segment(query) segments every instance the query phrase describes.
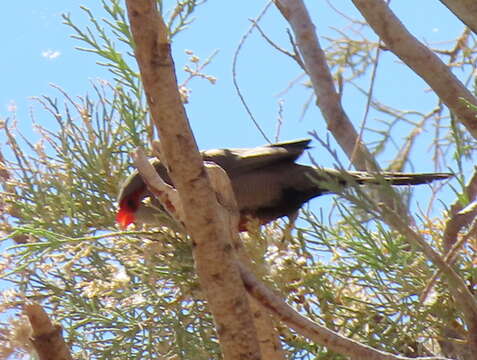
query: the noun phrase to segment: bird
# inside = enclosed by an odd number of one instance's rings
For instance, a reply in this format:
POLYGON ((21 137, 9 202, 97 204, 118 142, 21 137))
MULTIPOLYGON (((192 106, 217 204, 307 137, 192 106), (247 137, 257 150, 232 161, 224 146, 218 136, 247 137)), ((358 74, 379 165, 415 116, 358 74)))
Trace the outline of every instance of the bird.
MULTIPOLYGON (((247 231, 249 222, 254 221, 261 225, 286 216, 292 218, 303 205, 313 198, 338 191, 343 188, 355 184, 377 184, 388 183, 392 185, 410 185, 427 184, 437 180, 445 180, 453 175, 449 173, 414 173, 384 172, 374 173, 363 171, 345 171, 328 168, 321 168, 295 163, 298 159, 310 146, 311 139, 300 139, 291 141, 275 143, 252 148, 238 148, 206 150, 201 152, 203 160, 215 163, 224 169, 230 179, 240 214, 239 231, 247 231)), ((115 218, 121 228, 127 228, 131 223, 144 224, 154 224, 163 209, 148 189, 139 173, 134 170, 122 184, 118 197, 119 207, 115 218)), ((173 185, 166 168, 157 158, 151 161, 157 172, 166 183, 173 185)))

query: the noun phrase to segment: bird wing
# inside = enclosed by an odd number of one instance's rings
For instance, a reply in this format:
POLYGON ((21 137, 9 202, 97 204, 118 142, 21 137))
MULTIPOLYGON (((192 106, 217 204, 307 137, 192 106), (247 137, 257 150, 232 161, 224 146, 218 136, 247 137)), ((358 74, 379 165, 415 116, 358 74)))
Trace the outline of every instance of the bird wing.
POLYGON ((241 174, 261 168, 267 167, 271 165, 283 162, 288 162, 293 163, 296 159, 302 155, 305 150, 309 148, 310 139, 297 140, 279 143, 266 145, 253 148, 223 149, 217 149, 202 151, 203 160, 213 162, 219 165, 230 175, 241 174))

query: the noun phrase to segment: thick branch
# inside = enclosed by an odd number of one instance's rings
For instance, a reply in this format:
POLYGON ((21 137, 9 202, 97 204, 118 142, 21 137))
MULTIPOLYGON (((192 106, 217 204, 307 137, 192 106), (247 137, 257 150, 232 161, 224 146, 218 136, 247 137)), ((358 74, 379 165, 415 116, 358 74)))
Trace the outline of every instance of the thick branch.
MULTIPOLYGON (((474 219, 476 215, 475 207, 470 211, 463 211, 465 204, 459 196, 451 206, 449 212, 449 218, 445 226, 443 243, 445 252, 446 254, 457 240, 457 236, 461 229, 470 224, 474 219)), ((474 202, 477 196, 477 171, 476 171, 467 185, 464 190, 464 194, 469 203, 474 202)))
MULTIPOLYGON (((255 278, 256 277, 241 265, 240 270, 242 278, 250 294, 264 307, 274 314, 286 324, 300 334, 317 343, 327 347, 328 349, 347 356, 354 360, 410 360, 411 358, 395 355, 382 351, 377 350, 341 335, 302 316, 264 285, 255 278)), ((433 360, 444 359, 441 357, 421 357, 412 359, 416 360, 433 360)))
POLYGON ((71 360, 73 359, 70 353, 70 350, 66 344, 62 335, 62 327, 57 324, 53 324, 50 320, 47 314, 39 304, 32 303, 24 305, 24 311, 29 319, 31 325, 32 331, 31 341, 40 360, 71 360))
POLYGON ((355 5, 369 24, 389 49, 405 63, 430 86, 439 97, 464 125, 474 138, 477 138, 477 112, 469 107, 462 99, 477 107, 477 100, 468 89, 464 86, 444 63, 440 60, 438 56, 417 40, 404 26, 383 0, 352 0, 355 5))
MULTIPOLYGON (((301 54, 317 98, 318 105, 327 123, 329 129, 354 166, 357 170, 379 171, 379 166, 360 138, 352 123, 342 108, 340 97, 336 91, 331 73, 327 63, 325 55, 320 45, 314 26, 302 0, 275 0, 275 4, 292 28, 297 42, 297 46, 301 54)), ((413 222, 403 202, 393 190, 378 191, 380 201, 407 217, 409 221, 413 222)))
POLYGON ((449 9, 467 26, 477 35, 477 1, 473 0, 439 0, 449 9))
POLYGON ((362 143, 356 130, 342 107, 340 97, 335 88, 332 76, 327 63, 325 54, 321 47, 313 24, 302 0, 275 0, 275 4, 292 28, 297 44, 317 98, 317 103, 326 121, 328 128, 331 132, 356 169, 377 171, 379 167, 375 162, 372 156, 367 149, 362 143))
MULTIPOLYGON (((249 292, 249 297, 254 316, 254 320, 259 339, 262 357, 263 359, 284 360, 286 357, 280 341, 280 337, 276 328, 275 323, 279 322, 279 319, 265 307, 255 298, 249 292)), ((238 258, 242 267, 249 269, 253 269, 253 265, 252 261, 248 255, 246 250, 243 245, 243 241, 238 236, 234 236, 234 246, 236 250, 238 258)))
POLYGON ((198 275, 216 324, 217 331, 225 359, 259 359, 260 355, 257 337, 246 293, 238 271, 231 243, 230 229, 219 226, 216 222, 222 215, 207 176, 187 119, 179 94, 166 26, 157 11, 155 0, 127 0, 128 15, 136 47, 135 52, 152 117, 161 139, 161 151, 162 159, 166 164, 183 206, 186 227, 194 243, 194 258, 198 275))

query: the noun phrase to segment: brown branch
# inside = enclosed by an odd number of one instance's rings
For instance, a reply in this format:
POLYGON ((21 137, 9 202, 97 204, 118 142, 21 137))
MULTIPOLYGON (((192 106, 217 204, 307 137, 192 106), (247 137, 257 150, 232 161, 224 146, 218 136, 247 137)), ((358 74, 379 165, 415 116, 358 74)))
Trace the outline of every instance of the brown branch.
POLYGON ((218 205, 216 196, 212 189, 180 99, 167 30, 162 18, 158 13, 155 0, 126 0, 128 14, 135 45, 135 52, 153 121, 161 140, 161 155, 183 205, 186 228, 193 241, 193 250, 196 268, 202 288, 206 296, 210 310, 214 318, 221 347, 225 359, 260 359, 260 350, 247 296, 236 263, 231 240, 230 228, 221 227, 218 221, 223 215, 218 205))
POLYGON ((137 169, 148 189, 154 196, 162 204, 164 208, 173 219, 178 226, 177 228, 184 231, 184 227, 185 219, 184 210, 177 191, 175 188, 165 182, 159 175, 151 163, 150 163, 142 149, 138 148, 132 155, 135 165, 137 169))
POLYGON ((70 350, 66 344, 62 335, 62 327, 58 324, 53 324, 50 320, 47 314, 39 304, 31 303, 24 305, 24 311, 30 322, 32 330, 31 341, 36 352, 40 360, 72 360, 73 358, 70 353, 70 350))
MULTIPOLYGON (((165 183, 145 156, 144 152, 139 149, 133 154, 135 165, 151 193, 163 204, 169 204, 174 208, 168 212, 179 223, 183 224, 183 210, 176 189, 165 183)), ((284 359, 285 357, 282 350, 279 338, 270 315, 251 297, 249 297, 254 323, 256 327, 261 353, 263 359, 284 359)), ((233 229, 238 229, 239 216, 232 190, 228 177, 221 174, 222 169, 213 163, 206 163, 205 166, 213 188, 219 198, 219 203, 228 210, 222 213, 226 216, 220 219, 221 224, 224 228, 233 229)), ((241 262, 251 267, 251 262, 236 231, 232 231, 233 243, 241 262)), ((157 142, 152 145, 157 148, 157 142)), ((184 231, 183 227, 179 230, 184 231)))
MULTIPOLYGON (((410 360, 411 358, 395 355, 382 351, 374 349, 366 345, 345 337, 301 315, 263 284, 257 280, 255 276, 240 264, 240 273, 249 293, 264 307, 275 315, 286 324, 301 335, 338 353, 348 356, 354 360, 410 360)), ((445 358, 439 357, 419 357, 412 360, 443 360, 445 358)))
POLYGON ((307 70, 306 69, 303 63, 299 54, 296 50, 296 47, 291 36, 289 35, 290 41, 293 49, 293 53, 288 51, 280 46, 267 36, 267 34, 265 33, 257 22, 253 20, 250 21, 255 25, 255 26, 257 30, 260 34, 271 47, 275 49, 279 52, 289 57, 295 61, 305 72, 307 70))
MULTIPOLYGON (((477 222, 474 220, 469 231, 456 242, 449 250, 444 257, 444 261, 450 266, 454 264, 457 259, 460 249, 470 240, 468 239, 476 238, 477 232, 477 222)), ((420 296, 420 301, 425 302, 434 285, 437 282, 442 272, 439 268, 428 281, 426 286, 422 292, 420 296)))
POLYGON ((430 86, 451 111, 457 116, 474 138, 477 138, 477 112, 469 107, 463 100, 477 107, 477 100, 472 94, 457 78, 446 65, 440 60, 438 56, 421 43, 408 31, 383 0, 352 0, 355 5, 372 28, 391 51, 405 63, 430 86))
POLYGON ((453 12, 456 17, 457 17, 477 35, 477 2, 474 0, 440 0, 447 8, 453 12))
MULTIPOLYGON (((465 208, 461 198, 457 198, 455 202, 451 205, 447 222, 444 230, 443 241, 443 245, 445 257, 444 259, 450 266, 454 263, 457 257, 458 252, 471 236, 475 236, 475 226, 477 225, 474 220, 477 214, 477 208, 474 202, 477 196, 477 172, 474 172, 474 174, 464 190, 464 194, 471 205, 465 208), (459 232, 465 227, 470 225, 472 222, 472 228, 459 241, 457 240, 459 232)), ((435 283, 438 279, 442 271, 437 270, 429 280, 420 297, 421 301, 424 302, 431 291, 435 283)))
MULTIPOLYGON (((340 95, 336 91, 331 73, 326 60, 325 54, 321 47, 313 24, 306 8, 302 0, 275 0, 275 4, 284 17, 292 27, 297 44, 317 98, 317 103, 327 123, 328 129, 346 154, 356 169, 380 172, 380 167, 362 141, 358 133, 342 108, 340 95)), ((409 214, 405 205, 394 190, 385 189, 385 191, 378 190, 379 200, 408 218, 411 223, 414 221, 409 214)))
MULTIPOLYGON (((459 197, 450 207, 450 215, 445 227, 443 245, 446 254, 456 241, 458 234, 463 227, 468 226, 472 222, 476 215, 476 210, 470 211, 463 211, 465 205, 459 197)), ((471 179, 464 189, 464 193, 469 203, 475 201, 477 194, 477 172, 475 172, 471 179)))
POLYGON ((321 47, 313 24, 302 0, 275 0, 275 4, 283 16, 289 23, 292 28, 301 57, 305 65, 307 74, 309 75, 313 88, 317 98, 317 103, 325 119, 328 128, 353 164, 359 170, 371 170, 375 171, 379 169, 372 156, 362 143, 356 130, 342 107, 339 94, 337 93, 330 70, 327 63, 325 54, 321 47))
MULTIPOLYGON (((245 250, 242 242, 236 229, 238 229, 240 216, 230 180, 224 170, 215 164, 206 162, 205 166, 209 176, 212 186, 218 197, 218 202, 226 209, 221 213, 224 215, 221 219, 222 226, 231 230, 232 244, 236 251, 237 258, 244 264, 247 264, 251 269, 252 263, 245 250)), ((257 334, 257 339, 260 345, 260 351, 262 359, 271 359, 276 360, 285 359, 285 355, 282 348, 279 337, 274 325, 274 322, 269 313, 264 310, 257 302, 254 298, 248 295, 250 302, 250 306, 253 313, 253 318, 257 334)))
MULTIPOLYGON (((259 343, 260 343, 261 353, 263 359, 269 359, 278 360, 287 358, 283 350, 279 335, 275 325, 278 320, 276 317, 272 317, 273 314, 263 307, 258 300, 249 294, 250 303, 254 317, 254 322, 257 330, 259 343)), ((242 241, 238 235, 234 239, 234 246, 236 249, 238 257, 242 267, 244 266, 249 269, 253 269, 253 264, 244 247, 242 241)))

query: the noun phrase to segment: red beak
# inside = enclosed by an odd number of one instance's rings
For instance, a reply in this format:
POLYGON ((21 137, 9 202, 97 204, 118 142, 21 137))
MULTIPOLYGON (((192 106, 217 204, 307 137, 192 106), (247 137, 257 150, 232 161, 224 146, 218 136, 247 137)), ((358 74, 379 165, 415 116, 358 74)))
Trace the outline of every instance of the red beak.
POLYGON ((136 218, 135 214, 139 207, 141 197, 145 189, 140 189, 132 193, 122 199, 119 205, 119 209, 116 215, 116 221, 122 229, 126 229, 128 225, 135 222, 136 218))
POLYGON ((116 215, 116 222, 120 225, 121 229, 126 229, 129 225, 135 221, 135 217, 133 212, 132 212, 128 209, 120 207, 116 215))

